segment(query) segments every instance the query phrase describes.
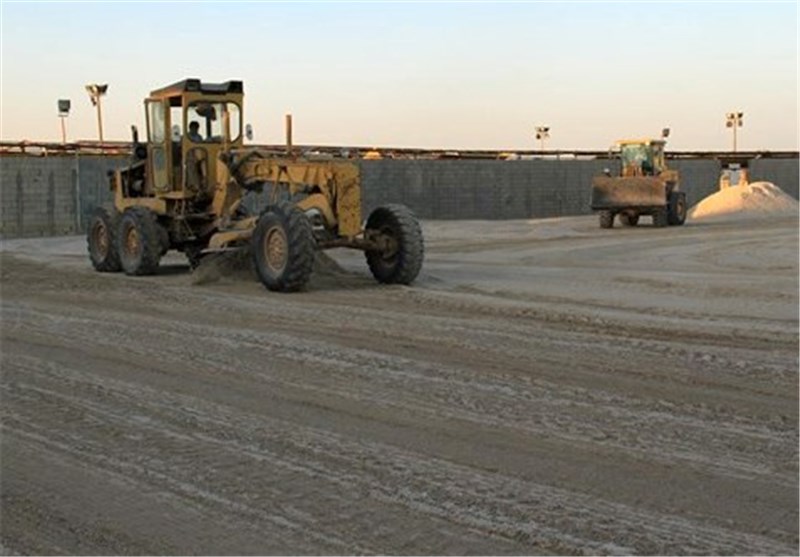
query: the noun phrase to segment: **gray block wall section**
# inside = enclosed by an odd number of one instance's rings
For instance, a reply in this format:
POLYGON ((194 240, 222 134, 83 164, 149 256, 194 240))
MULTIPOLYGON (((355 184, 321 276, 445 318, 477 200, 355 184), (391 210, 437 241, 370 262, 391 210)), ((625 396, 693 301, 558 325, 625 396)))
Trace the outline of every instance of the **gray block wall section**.
MULTIPOLYGON (((375 207, 387 203, 404 203, 424 219, 524 219, 589 214, 589 189, 592 177, 607 167, 616 172, 615 162, 600 160, 544 160, 522 161, 464 160, 379 160, 360 162, 362 178, 362 203, 365 216, 375 207)), ((73 234, 84 232, 92 208, 111 200, 106 171, 127 164, 127 157, 82 156, 78 157, 41 157, 18 155, 0 156, 0 238, 73 234)), ((691 206, 717 190, 720 167, 718 160, 673 160, 670 165, 680 171, 682 188, 687 194, 691 206)), ((798 159, 753 159, 749 164, 751 180, 766 180, 776 184, 789 194, 798 199, 798 159)), ((252 200, 255 207, 263 206, 267 197, 262 195, 252 200)))
MULTIPOLYGON (((441 219, 512 219, 541 218, 591 213, 589 199, 591 179, 608 168, 615 173, 619 171, 617 162, 600 160, 533 161, 383 160, 362 162, 363 205, 367 213, 376 206, 387 202, 407 204, 422 218, 441 219)), ((717 190, 721 165, 715 160, 672 161, 670 165, 681 172, 681 186, 691 206, 717 190)), ((783 165, 773 173, 778 179, 788 175, 789 165, 783 165)), ((797 181, 796 164, 795 171, 793 180, 797 181)))
POLYGON ((73 161, 55 158, 43 159, 25 157, 3 158, 0 168, 0 179, 2 183, 2 189, 0 193, 0 230, 3 236, 57 235, 73 233, 77 228, 78 224, 76 220, 78 196, 73 184, 71 172, 73 161))
POLYGON ((409 206, 420 218, 439 219, 515 219, 538 218, 589 212, 589 185, 593 176, 609 166, 609 161, 487 161, 439 160, 383 160, 361 162, 364 209, 367 213, 375 207, 385 203, 401 203, 409 206))
POLYGON ((800 198, 800 166, 797 159, 778 159, 774 160, 766 159, 753 159, 749 164, 750 181, 765 181, 772 182, 788 194, 796 198, 800 198))
POLYGON ((128 156, 117 157, 85 156, 80 158, 76 176, 79 184, 78 189, 80 193, 80 227, 78 232, 85 231, 89 219, 94 208, 105 203, 111 203, 114 198, 109 186, 108 171, 129 164, 130 160, 128 156))
POLYGON ((0 158, 0 238, 78 234, 84 231, 92 208, 96 205, 111 200, 106 174, 108 170, 126 164, 127 157, 84 156, 78 157, 42 157, 11 155, 0 158))
POLYGON ((669 162, 669 166, 679 172, 680 176, 680 187, 682 191, 686 192, 687 202, 689 207, 694 205, 704 198, 714 193, 719 190, 719 179, 722 166, 715 160, 678 160, 669 162))

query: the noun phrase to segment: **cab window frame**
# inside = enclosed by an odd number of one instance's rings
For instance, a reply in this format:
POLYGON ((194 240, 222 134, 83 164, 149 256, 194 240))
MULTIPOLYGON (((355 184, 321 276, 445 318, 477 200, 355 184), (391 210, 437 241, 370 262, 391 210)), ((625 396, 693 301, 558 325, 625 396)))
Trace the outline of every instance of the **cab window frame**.
POLYGON ((233 115, 230 106, 234 106, 236 110, 236 122, 234 122, 234 118, 230 117, 230 131, 236 130, 236 135, 228 138, 228 142, 233 143, 239 141, 242 136, 242 123, 243 119, 241 103, 231 100, 194 100, 187 103, 184 113, 186 136, 192 144, 200 145, 205 144, 222 144, 225 139, 223 135, 225 131, 221 113, 219 117, 220 140, 213 139, 214 135, 205 138, 201 141, 196 141, 189 136, 189 128, 193 120, 199 122, 201 130, 201 135, 205 135, 209 129, 203 130, 203 121, 209 121, 197 113, 195 106, 203 104, 210 104, 216 107, 223 107, 226 112, 233 115))

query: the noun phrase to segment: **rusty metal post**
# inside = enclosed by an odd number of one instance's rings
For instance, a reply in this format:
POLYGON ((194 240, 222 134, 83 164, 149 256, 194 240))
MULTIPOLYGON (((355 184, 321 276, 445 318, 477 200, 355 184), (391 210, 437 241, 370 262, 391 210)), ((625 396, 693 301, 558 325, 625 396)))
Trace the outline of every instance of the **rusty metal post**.
POLYGON ((101 95, 97 95, 96 99, 96 103, 98 122, 99 136, 99 140, 102 146, 103 140, 103 127, 102 122, 101 99, 101 95))
POLYGON ((99 140, 102 146, 103 140, 103 129, 102 120, 101 97, 106 94, 108 88, 108 84, 87 84, 85 87, 90 96, 90 100, 97 110, 99 140))
POLYGON ((285 117, 286 139, 286 155, 291 156, 293 151, 292 136, 292 114, 286 114, 285 117))

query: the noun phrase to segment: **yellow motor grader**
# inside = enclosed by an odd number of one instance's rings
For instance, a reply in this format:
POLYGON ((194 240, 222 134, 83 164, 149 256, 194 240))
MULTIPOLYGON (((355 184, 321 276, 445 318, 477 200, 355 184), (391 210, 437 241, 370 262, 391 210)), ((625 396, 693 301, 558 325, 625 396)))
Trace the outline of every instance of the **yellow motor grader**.
POLYGON ((424 247, 420 225, 411 211, 403 205, 389 204, 377 208, 362 222, 360 177, 359 166, 348 160, 316 160, 294 156, 289 148, 286 153, 244 147, 243 136, 252 137, 250 125, 243 128, 243 82, 206 83, 196 79, 187 79, 152 92, 146 100, 147 143, 139 143, 138 130, 133 126, 132 164, 110 173, 110 187, 115 197, 112 205, 95 208, 87 232, 89 257, 96 271, 143 275, 154 274, 164 253, 175 249, 186 254, 191 266, 196 266, 204 255, 225 250, 249 249, 260 281, 271 291, 294 291, 302 288, 310 278, 316 250, 338 247, 362 249, 373 276, 381 283, 410 284, 417 276, 423 263, 424 247), (248 191, 263 192, 266 187, 271 203, 257 215, 243 202, 248 191))
POLYGON ((668 130, 664 129, 661 139, 645 139, 623 140, 617 142, 621 164, 621 176, 612 177, 610 171, 606 171, 604 176, 594 177, 592 181, 591 200, 591 208, 599 214, 600 228, 612 228, 615 216, 619 216, 620 223, 624 226, 636 226, 641 215, 652 216, 653 226, 684 225, 687 209, 686 194, 680 190, 679 172, 667 168, 664 152, 668 130))

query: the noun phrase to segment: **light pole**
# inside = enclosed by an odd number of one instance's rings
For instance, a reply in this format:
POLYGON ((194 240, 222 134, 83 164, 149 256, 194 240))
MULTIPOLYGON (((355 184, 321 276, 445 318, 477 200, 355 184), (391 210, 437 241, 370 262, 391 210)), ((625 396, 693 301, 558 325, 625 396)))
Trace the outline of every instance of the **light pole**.
POLYGON ((545 139, 549 138, 549 132, 550 128, 546 126, 536 126, 535 129, 536 135, 536 139, 540 141, 540 150, 544 152, 544 147, 545 139))
POLYGON ((733 129, 733 153, 737 152, 737 128, 743 126, 743 112, 730 112, 726 114, 726 127, 733 129))
POLYGON ((66 128, 65 121, 68 116, 71 107, 71 103, 69 99, 59 99, 57 103, 58 109, 58 113, 61 123, 62 143, 66 144, 66 128))
POLYGON ((107 84, 87 84, 85 87, 90 97, 91 102, 97 109, 99 139, 100 143, 103 143, 103 131, 102 120, 101 101, 101 97, 106 94, 108 86, 107 84))

